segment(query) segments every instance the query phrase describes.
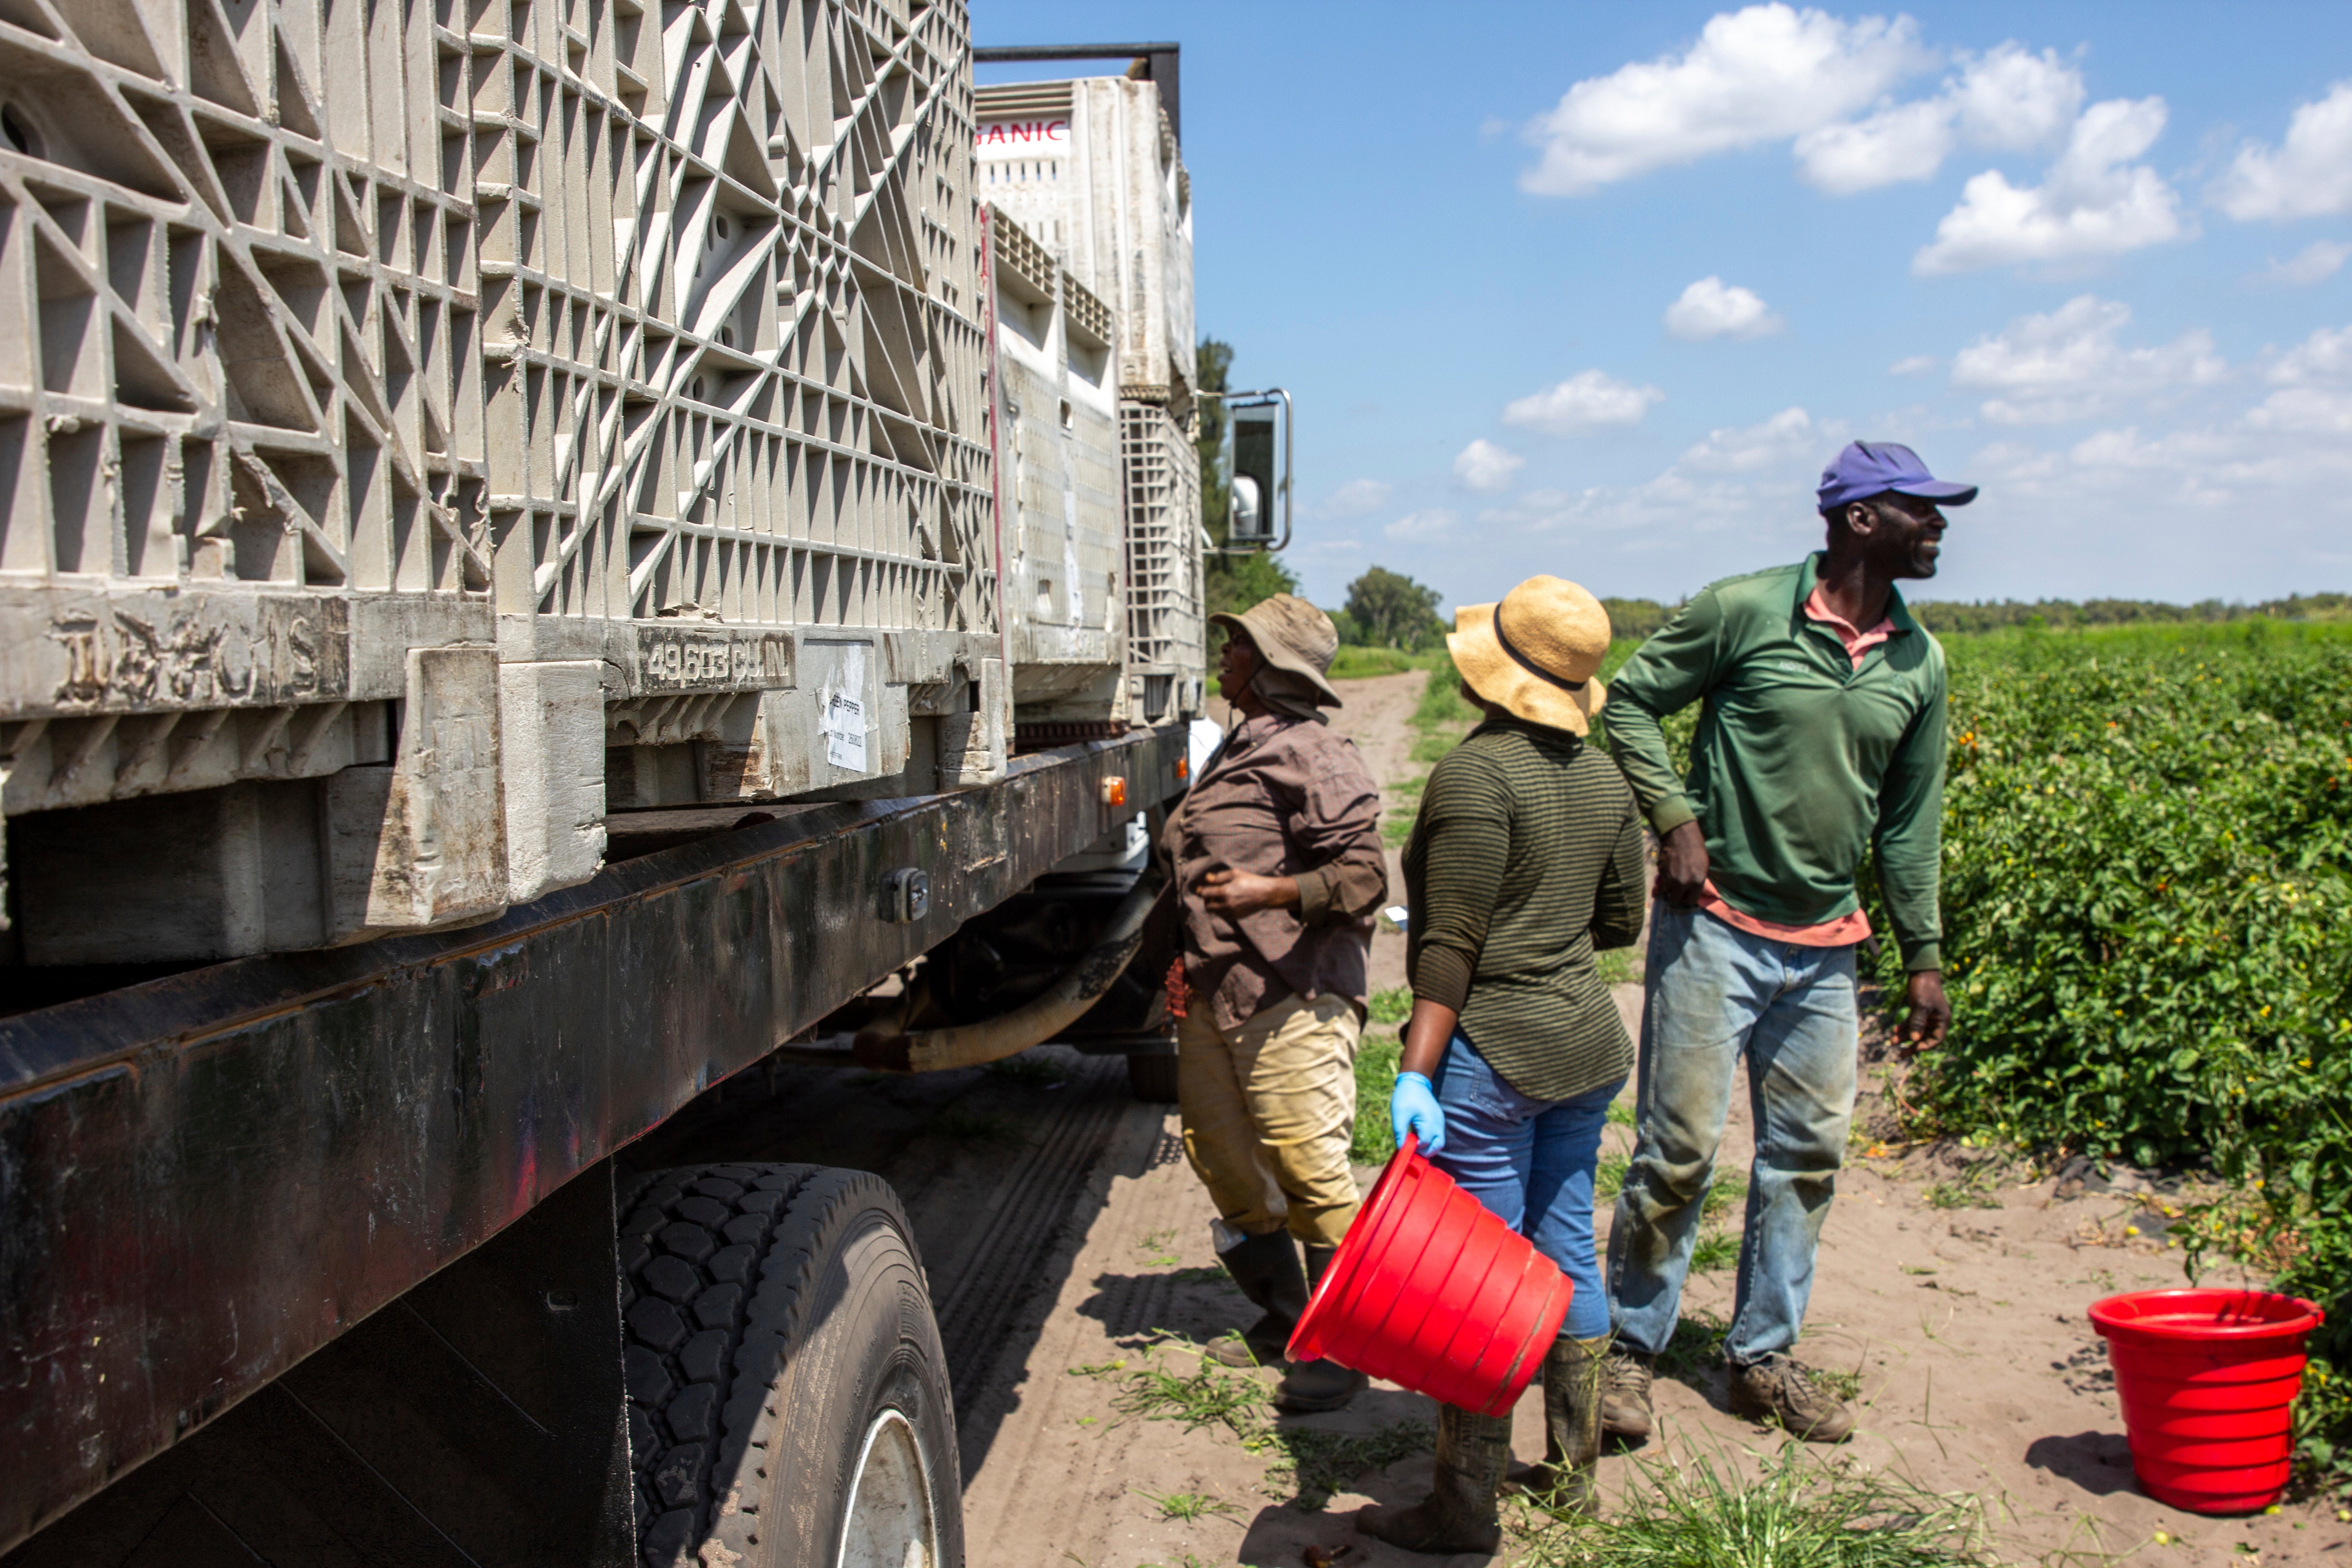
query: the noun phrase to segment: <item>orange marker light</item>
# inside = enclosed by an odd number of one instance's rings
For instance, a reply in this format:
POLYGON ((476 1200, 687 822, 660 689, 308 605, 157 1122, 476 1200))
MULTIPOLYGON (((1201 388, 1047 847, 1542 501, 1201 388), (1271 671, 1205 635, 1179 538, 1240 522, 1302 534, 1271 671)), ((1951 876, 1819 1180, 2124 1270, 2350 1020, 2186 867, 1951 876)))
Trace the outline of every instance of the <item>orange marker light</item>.
POLYGON ((1189 758, 1179 758, 1176 762, 1174 767, 1175 776, 1181 780, 1188 779, 1190 771, 1189 758))
POLYGON ((1113 807, 1123 806, 1127 800, 1127 783, 1123 776, 1111 776, 1103 781, 1102 793, 1105 805, 1113 807))

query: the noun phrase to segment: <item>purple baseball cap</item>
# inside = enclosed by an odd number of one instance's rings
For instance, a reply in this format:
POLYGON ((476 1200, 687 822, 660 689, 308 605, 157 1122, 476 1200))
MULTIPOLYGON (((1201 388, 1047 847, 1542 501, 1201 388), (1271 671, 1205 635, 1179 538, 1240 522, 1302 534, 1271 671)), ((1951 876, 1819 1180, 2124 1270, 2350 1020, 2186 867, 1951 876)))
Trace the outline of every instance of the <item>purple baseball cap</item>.
POLYGON ((1918 456, 1908 447, 1893 443, 1857 441, 1848 444, 1823 471, 1817 492, 1819 510, 1828 511, 1852 501, 1891 491, 1955 506, 1969 504, 1979 494, 1978 486, 1935 479, 1918 456))

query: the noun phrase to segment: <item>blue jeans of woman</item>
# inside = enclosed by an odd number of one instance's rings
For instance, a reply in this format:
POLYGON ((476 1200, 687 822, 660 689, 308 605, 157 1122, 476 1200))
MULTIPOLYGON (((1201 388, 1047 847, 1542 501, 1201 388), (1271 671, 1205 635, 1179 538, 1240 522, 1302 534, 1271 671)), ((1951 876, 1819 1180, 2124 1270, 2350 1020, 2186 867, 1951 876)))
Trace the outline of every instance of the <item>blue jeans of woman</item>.
POLYGON ((1431 1162, 1560 1268, 1573 1288, 1563 1335, 1593 1340, 1610 1332, 1609 1310, 1597 1256, 1593 1218, 1595 1168, 1608 1106, 1622 1087, 1622 1079, 1567 1101, 1542 1101, 1524 1096, 1492 1068, 1466 1037, 1457 1030, 1432 1080, 1446 1124, 1443 1151, 1431 1162))
POLYGON ((1790 1350, 1799 1336, 1810 1294, 1818 1242, 1842 1163, 1856 1089, 1857 1021, 1854 948, 1801 946, 1744 931, 1711 914, 1659 900, 1654 904, 1638 1068, 1636 1147, 1612 1219, 1609 1252, 1610 1290, 1619 1343, 1654 1355, 1669 1346, 1740 1058, 1746 1058, 1755 1144, 1726 1358, 1739 1366, 1790 1350))

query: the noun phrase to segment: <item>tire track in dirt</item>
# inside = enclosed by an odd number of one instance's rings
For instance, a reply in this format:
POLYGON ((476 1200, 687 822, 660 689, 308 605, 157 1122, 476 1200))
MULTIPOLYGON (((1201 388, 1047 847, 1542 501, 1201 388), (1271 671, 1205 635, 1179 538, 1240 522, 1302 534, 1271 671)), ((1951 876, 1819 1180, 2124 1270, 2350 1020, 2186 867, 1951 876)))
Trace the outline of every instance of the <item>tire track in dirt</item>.
POLYGON ((1129 1103, 1123 1058, 1086 1058, 1060 1092, 1056 1110, 995 1186, 986 1219, 965 1264, 941 1295, 935 1284, 935 1311, 959 1412, 976 1405, 1000 1355, 1009 1348, 1007 1331, 1023 1303, 1047 1281, 1045 1261, 1067 1227, 1092 1218, 1079 1214, 1079 1197, 1100 1163, 1129 1103))

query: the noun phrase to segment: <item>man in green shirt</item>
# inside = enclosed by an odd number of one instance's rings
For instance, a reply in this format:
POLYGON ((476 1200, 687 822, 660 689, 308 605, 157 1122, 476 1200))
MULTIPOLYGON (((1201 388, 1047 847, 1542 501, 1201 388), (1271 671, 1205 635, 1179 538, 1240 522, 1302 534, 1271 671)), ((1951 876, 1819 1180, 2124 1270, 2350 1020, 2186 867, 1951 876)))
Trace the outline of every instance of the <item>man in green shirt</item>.
POLYGON ((1608 1251, 1613 1345, 1602 1411, 1608 1430, 1638 1442, 1651 1433, 1651 1364, 1670 1342, 1739 1061, 1746 1056, 1756 1142, 1727 1352, 1732 1408, 1822 1442, 1850 1435, 1852 1413, 1789 1354, 1801 1327, 1819 1237, 1844 1151, 1856 1087, 1855 946, 1873 935, 1853 883, 1864 849, 1871 850, 1908 979, 1906 1037, 1917 1048, 1939 1044, 1951 1016, 1941 982, 1937 885, 1948 700, 1943 650, 1909 613, 1894 583, 1933 576, 1947 523, 1937 505, 1967 505, 1976 487, 1937 480, 1907 447, 1856 441, 1824 471, 1816 499, 1828 528, 1827 550, 1798 563, 1711 584, 1623 666, 1611 689, 1608 740, 1661 844, 1639 1052, 1636 1148, 1615 1211, 1608 1251), (1704 704, 1686 778, 1673 767, 1659 721, 1696 701, 1704 704))

